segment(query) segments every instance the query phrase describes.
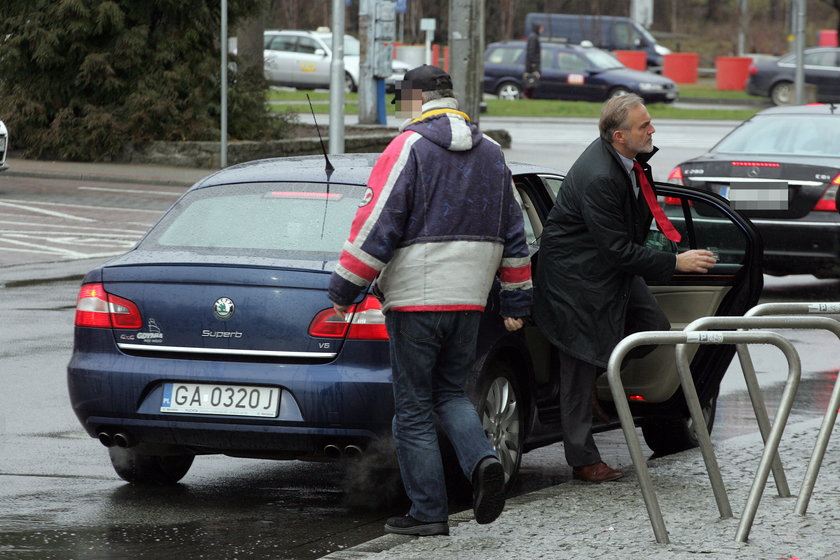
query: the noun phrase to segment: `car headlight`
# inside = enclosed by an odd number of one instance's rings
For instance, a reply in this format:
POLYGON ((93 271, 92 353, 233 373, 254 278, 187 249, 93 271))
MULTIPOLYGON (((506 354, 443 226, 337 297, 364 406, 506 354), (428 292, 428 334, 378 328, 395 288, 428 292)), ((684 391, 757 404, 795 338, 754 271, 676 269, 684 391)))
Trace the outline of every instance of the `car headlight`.
POLYGON ((664 89, 662 84, 646 82, 639 83, 639 90, 647 92, 656 91, 660 91, 664 89))
POLYGON ((5 136, 1 137, 0 138, 0 153, 4 152, 6 148, 7 139, 5 136))

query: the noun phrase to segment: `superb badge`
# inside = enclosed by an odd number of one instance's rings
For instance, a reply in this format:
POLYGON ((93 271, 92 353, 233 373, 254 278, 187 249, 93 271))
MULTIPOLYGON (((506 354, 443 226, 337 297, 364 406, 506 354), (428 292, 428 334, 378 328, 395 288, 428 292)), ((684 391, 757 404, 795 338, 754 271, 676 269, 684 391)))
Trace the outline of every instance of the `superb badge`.
POLYGON ((218 319, 225 320, 229 319, 234 314, 235 308, 234 302, 230 298, 223 297, 216 300, 213 305, 213 310, 215 315, 218 319))

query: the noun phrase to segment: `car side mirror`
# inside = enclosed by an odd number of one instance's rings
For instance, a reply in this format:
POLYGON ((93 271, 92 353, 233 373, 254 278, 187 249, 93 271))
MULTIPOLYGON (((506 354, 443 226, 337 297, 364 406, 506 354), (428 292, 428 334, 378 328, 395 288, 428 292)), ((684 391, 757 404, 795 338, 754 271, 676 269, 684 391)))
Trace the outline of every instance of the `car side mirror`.
POLYGON ((326 51, 324 49, 318 48, 314 51, 315 56, 316 55, 319 55, 323 57, 327 56, 326 55, 326 51))

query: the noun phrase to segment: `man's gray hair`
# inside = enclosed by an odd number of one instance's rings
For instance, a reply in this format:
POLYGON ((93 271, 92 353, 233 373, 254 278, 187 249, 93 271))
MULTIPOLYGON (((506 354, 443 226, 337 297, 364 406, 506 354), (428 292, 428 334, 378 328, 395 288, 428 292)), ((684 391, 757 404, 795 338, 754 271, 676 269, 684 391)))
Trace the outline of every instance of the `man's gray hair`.
POLYGON ((644 105, 644 100, 639 96, 633 93, 625 95, 611 98, 605 104, 602 109, 599 122, 600 137, 609 143, 613 143, 613 135, 616 130, 626 130, 628 123, 628 113, 630 109, 638 105, 644 105))
POLYGON ((422 101, 424 104, 430 101, 434 100, 448 97, 455 98, 454 92, 450 89, 443 89, 445 90, 423 91, 422 94, 422 101))

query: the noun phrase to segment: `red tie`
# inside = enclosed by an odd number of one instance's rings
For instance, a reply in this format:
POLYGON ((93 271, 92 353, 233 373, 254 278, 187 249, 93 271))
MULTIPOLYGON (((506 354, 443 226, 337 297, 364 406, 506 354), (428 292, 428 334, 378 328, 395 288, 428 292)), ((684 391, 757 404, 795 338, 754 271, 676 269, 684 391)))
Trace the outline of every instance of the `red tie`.
POLYGON ((646 202, 661 232, 670 240, 675 242, 679 242, 681 238, 680 234, 675 228, 656 199, 656 196, 639 163, 634 160, 633 167, 639 187, 643 194, 646 202))

